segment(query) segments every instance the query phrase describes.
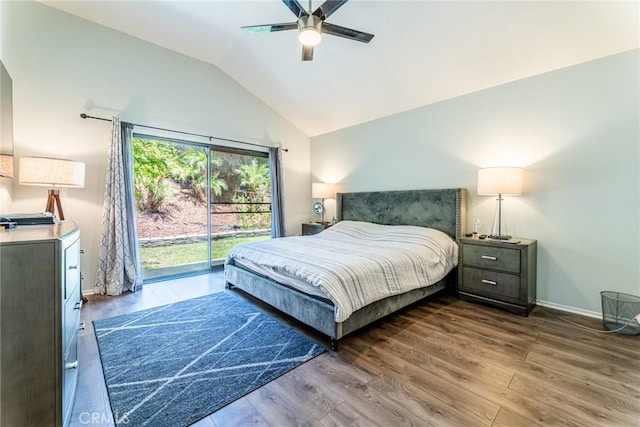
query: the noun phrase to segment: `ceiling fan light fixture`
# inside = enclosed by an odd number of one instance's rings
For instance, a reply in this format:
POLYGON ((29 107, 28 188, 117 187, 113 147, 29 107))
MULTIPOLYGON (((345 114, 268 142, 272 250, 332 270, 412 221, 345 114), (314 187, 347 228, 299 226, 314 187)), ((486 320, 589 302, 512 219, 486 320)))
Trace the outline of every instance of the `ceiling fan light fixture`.
POLYGON ((316 46, 322 41, 321 28, 322 20, 314 15, 306 15, 299 18, 298 22, 299 32, 298 40, 305 46, 316 46))
POLYGON ((298 38, 301 44, 308 46, 315 46, 319 44, 322 40, 321 34, 313 28, 308 28, 300 31, 298 38))

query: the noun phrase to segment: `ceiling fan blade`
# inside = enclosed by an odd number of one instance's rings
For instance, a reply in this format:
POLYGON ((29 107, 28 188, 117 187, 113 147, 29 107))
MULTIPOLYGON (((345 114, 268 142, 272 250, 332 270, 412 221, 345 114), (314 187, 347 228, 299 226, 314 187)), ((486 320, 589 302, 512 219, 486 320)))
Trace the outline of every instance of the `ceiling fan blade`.
POLYGON ((298 25, 295 21, 294 23, 290 23, 268 24, 264 25, 244 26, 240 28, 246 33, 249 34, 261 33, 272 32, 289 30, 298 29, 298 25))
POLYGON ((299 18, 304 15, 307 15, 307 13, 303 7, 301 6, 297 0, 282 0, 285 5, 299 18))
POLYGON ((366 43, 368 43, 375 35, 348 28, 325 22, 323 22, 322 27, 322 33, 329 34, 336 36, 342 37, 366 43))
POLYGON ((323 20, 327 18, 342 6, 347 3, 348 0, 326 0, 323 4, 318 7, 312 14, 316 16, 323 20))
POLYGON ((302 61, 311 61, 313 60, 314 48, 313 46, 304 46, 303 44, 302 55, 302 61))

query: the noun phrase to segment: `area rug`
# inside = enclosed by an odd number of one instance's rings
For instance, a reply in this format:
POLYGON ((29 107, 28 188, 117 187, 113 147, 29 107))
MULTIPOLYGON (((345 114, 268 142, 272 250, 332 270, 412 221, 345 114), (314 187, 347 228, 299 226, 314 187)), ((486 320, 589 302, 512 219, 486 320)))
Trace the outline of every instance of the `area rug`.
POLYGON ((177 427, 190 425, 226 405, 324 352, 324 348, 269 316, 239 297, 224 292, 93 322, 114 420, 117 426, 130 426, 177 427))

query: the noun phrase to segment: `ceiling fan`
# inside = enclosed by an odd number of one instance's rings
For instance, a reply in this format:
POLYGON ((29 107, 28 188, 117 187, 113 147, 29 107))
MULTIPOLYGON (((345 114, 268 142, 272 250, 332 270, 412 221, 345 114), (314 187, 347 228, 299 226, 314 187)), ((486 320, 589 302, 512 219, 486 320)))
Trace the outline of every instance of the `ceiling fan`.
POLYGON ((312 13, 311 0, 309 0, 309 5, 308 10, 304 9, 297 0, 281 0, 293 13, 298 18, 296 22, 275 24, 247 26, 240 27, 248 34, 282 31, 298 29, 299 33, 298 38, 303 46, 302 53, 302 61, 313 61, 314 46, 318 45, 322 39, 322 34, 328 34, 366 43, 368 43, 375 35, 325 22, 328 17, 345 4, 349 0, 327 0, 312 13))

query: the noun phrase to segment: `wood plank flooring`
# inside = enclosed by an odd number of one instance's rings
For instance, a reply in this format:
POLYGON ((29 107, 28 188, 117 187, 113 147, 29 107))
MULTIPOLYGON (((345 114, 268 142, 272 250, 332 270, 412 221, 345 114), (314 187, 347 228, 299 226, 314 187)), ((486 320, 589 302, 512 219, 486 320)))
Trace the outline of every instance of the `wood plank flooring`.
MULTIPOLYGON (((196 427, 267 426, 506 426, 640 426, 640 337, 592 333, 559 320, 553 314, 602 331, 600 320, 538 308, 526 319, 495 308, 458 300, 452 295, 444 294, 413 305, 341 340, 339 352, 327 352, 196 423, 196 427)), ((113 425, 93 328, 91 321, 225 290, 221 271, 211 274, 146 285, 141 292, 115 297, 92 296, 80 314, 87 327, 80 336, 79 386, 70 426, 113 425)), ((310 337, 328 346, 328 339, 234 290, 310 337)))

